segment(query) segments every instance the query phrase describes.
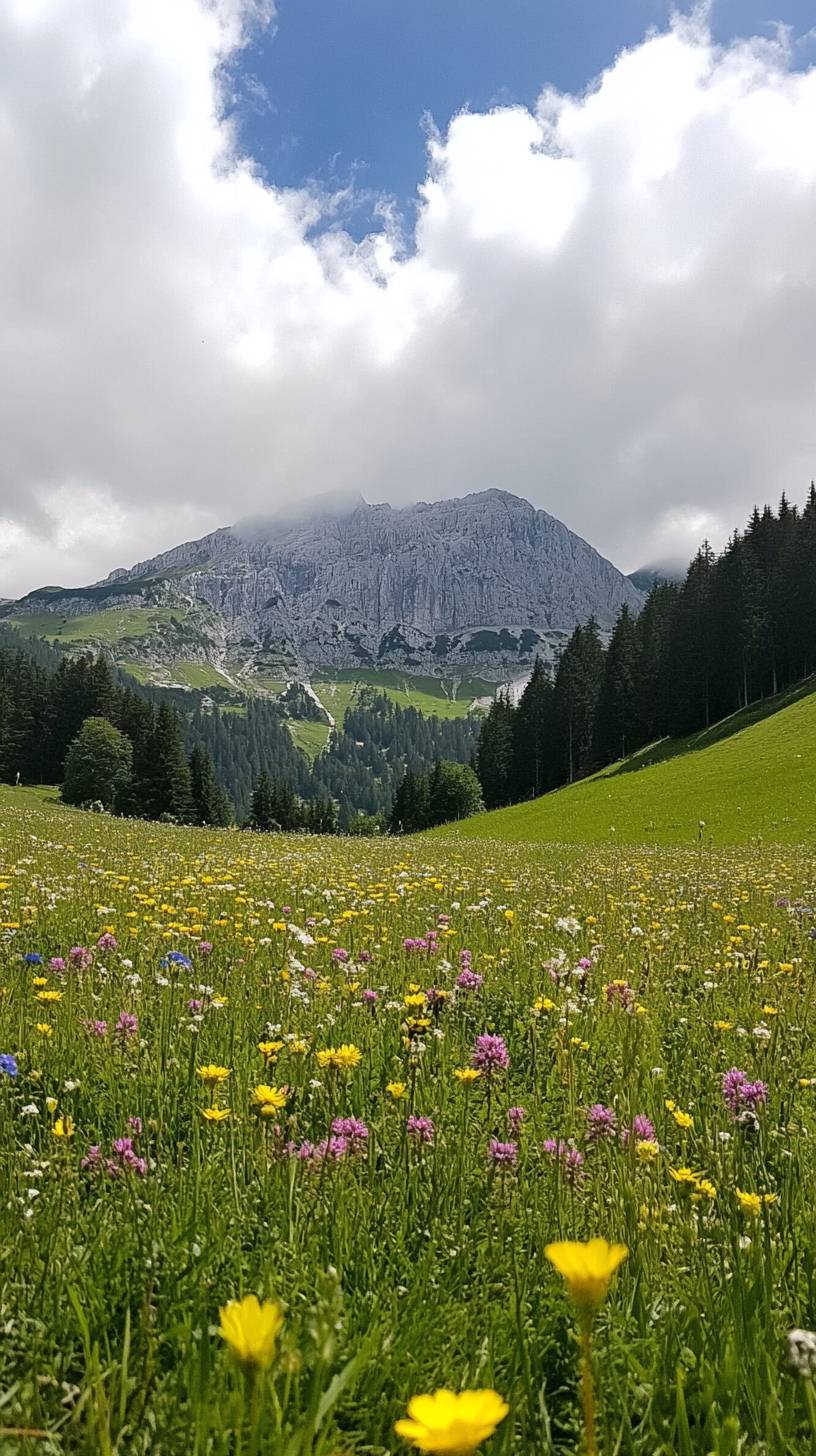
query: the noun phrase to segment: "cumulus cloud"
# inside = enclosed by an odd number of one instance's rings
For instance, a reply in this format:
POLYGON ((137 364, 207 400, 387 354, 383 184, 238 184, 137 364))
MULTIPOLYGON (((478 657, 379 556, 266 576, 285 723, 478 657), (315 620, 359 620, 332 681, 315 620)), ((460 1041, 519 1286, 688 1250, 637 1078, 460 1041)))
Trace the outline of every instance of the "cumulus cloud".
POLYGON ((702 18, 683 19, 619 56, 582 97, 543 90, 534 112, 516 106, 454 117, 443 133, 431 131, 415 235, 406 241, 386 206, 383 230, 357 243, 328 222, 333 200, 274 188, 241 153, 227 114, 228 72, 253 26, 272 22, 272 5, 231 0, 10 0, 0 10, 0 180, 6 225, 0 232, 0 596, 50 581, 77 583, 294 496, 347 489, 396 504, 498 486, 522 494, 559 516, 626 568, 691 550, 706 532, 719 542, 757 500, 803 492, 816 468, 816 147, 816 70, 794 70, 787 36, 714 47, 702 18))

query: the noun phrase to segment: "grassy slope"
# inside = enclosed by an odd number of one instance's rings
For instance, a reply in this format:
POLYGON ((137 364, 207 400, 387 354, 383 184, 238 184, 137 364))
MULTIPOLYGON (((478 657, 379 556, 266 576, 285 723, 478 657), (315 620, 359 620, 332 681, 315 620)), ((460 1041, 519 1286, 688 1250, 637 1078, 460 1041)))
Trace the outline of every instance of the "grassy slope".
POLYGON ((623 842, 688 843, 697 839, 699 820, 705 820, 705 836, 723 844, 746 843, 759 837, 772 842, 816 844, 816 693, 812 684, 780 702, 752 708, 693 738, 657 745, 584 781, 524 804, 480 816, 457 826, 463 836, 496 838, 511 842, 557 841, 567 843, 587 843, 613 839, 623 842))
POLYGON ((403 707, 413 706, 427 715, 449 718, 466 716, 474 698, 494 695, 497 685, 479 677, 454 678, 450 676, 437 678, 403 673, 393 669, 373 669, 365 670, 347 669, 315 675, 313 685, 324 704, 340 724, 346 708, 355 698, 360 687, 369 686, 385 694, 403 707))

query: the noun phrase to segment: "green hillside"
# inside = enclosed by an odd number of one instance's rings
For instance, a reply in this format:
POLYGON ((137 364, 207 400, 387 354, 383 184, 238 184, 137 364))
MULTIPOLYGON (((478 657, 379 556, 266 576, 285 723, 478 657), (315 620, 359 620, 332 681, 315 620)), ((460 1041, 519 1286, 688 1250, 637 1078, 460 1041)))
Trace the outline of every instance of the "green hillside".
POLYGON ((690 739, 664 741, 579 783, 529 802, 479 816, 457 826, 460 835, 516 842, 596 843, 608 840, 678 844, 696 841, 703 820, 705 838, 721 844, 743 844, 759 838, 772 842, 816 844, 816 686, 812 680, 803 688, 737 715, 690 739))

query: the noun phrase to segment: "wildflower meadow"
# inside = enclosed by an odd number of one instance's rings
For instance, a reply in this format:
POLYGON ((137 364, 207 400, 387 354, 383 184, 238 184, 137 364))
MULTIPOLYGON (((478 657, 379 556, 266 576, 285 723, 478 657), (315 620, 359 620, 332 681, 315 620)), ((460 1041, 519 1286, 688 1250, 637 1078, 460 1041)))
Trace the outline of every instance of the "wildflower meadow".
POLYGON ((301 838, 173 828, 16 803, 9 791, 0 804, 0 1451, 300 1455, 362 1452, 595 1452, 658 1454, 811 1452, 816 1442, 816 1002, 816 887, 812 852, 753 845, 741 849, 523 846, 442 836, 411 841, 301 838))

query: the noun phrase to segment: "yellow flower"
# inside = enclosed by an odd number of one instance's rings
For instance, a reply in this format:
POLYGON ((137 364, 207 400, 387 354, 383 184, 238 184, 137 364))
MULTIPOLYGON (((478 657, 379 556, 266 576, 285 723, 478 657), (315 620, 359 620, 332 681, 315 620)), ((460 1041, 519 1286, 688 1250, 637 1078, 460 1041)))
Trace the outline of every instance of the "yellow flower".
POLYGON ((328 1048, 317 1051, 316 1056, 318 1065, 321 1069, 350 1070, 356 1067, 362 1059, 362 1054, 359 1048, 352 1044, 344 1044, 337 1048, 328 1048))
POLYGON ((58 1104, 57 1099, 53 1097, 46 1097, 46 1107, 49 1113, 53 1115, 56 1112, 58 1104))
POLYGON ((252 1090, 252 1103, 258 1107, 263 1115, 268 1115, 285 1107, 288 1093, 288 1089, 263 1084, 259 1084, 252 1090))
POLYGON ((200 1109, 203 1118, 210 1122, 221 1122, 227 1120, 230 1116, 230 1110, 216 1107, 204 1107, 200 1109))
POLYGON ((773 1193, 761 1194, 746 1192, 736 1188, 736 1195, 741 1209, 749 1218, 758 1218, 763 1204, 769 1206, 777 1201, 777 1195, 773 1193))
POLYGON ((716 1020, 713 1024, 715 1031, 722 1033, 729 1031, 733 1028, 733 1022, 725 1020, 716 1020))
POLYGON ((405 1097, 407 1088, 405 1082, 393 1081, 386 1084, 386 1090, 392 1099, 396 1101, 405 1097))
POLYGON ((70 1116, 64 1115, 58 1118, 54 1124, 52 1129, 54 1137, 69 1139, 74 1135, 74 1124, 70 1116))
POLYGON ((642 1163, 649 1164, 655 1161, 659 1155, 659 1146, 656 1141, 649 1139, 642 1139, 637 1142, 636 1151, 638 1161, 642 1163))
POLYGON ((249 1294, 239 1301, 233 1300, 219 1310, 220 1321, 219 1332, 229 1346, 234 1356, 248 1369, 265 1370, 270 1367, 275 1357, 278 1337, 283 1324, 283 1315, 280 1305, 271 1301, 260 1302, 255 1294, 249 1294))
POLYGON ((683 1130, 687 1130, 693 1127, 694 1123, 693 1116, 677 1108, 672 1109, 672 1116, 677 1126, 683 1130))
POLYGON ((48 978, 43 976, 32 977, 32 985, 35 987, 42 987, 47 986, 48 978))
POLYGON ((48 1023, 36 1023, 36 1030, 38 1034, 46 1038, 50 1038, 53 1034, 53 1026, 48 1023))
POLYGON ((548 1244, 545 1248, 545 1255, 565 1280, 569 1295, 580 1311, 590 1313, 599 1307, 607 1294, 612 1277, 619 1266, 629 1256, 626 1245, 609 1242, 601 1237, 584 1242, 561 1241, 548 1244))
POLYGON ((411 1008, 417 1008, 424 1007, 426 999, 424 992, 418 993, 410 993, 405 996, 403 1002, 404 1006, 411 1008))
POLYGON ((550 1012, 556 1009, 556 1004, 550 997, 540 997, 535 1001, 533 1009, 537 1012, 550 1012))
POLYGON ((432 1394, 416 1395, 408 1403, 408 1417, 395 1422, 395 1432, 425 1453, 446 1453, 450 1456, 467 1456, 492 1434, 508 1412, 508 1406, 497 1392, 491 1389, 462 1391, 458 1393, 441 1388, 432 1394))
POLYGON ((282 1041, 265 1041, 258 1044, 258 1049, 267 1064, 273 1063, 284 1044, 282 1041))
POLYGON ((208 1064, 197 1068, 197 1074, 204 1084, 208 1086, 216 1086, 226 1081, 230 1075, 230 1069, 226 1067, 215 1064, 208 1064))
POLYGON ((459 1082, 467 1085, 472 1083, 481 1077, 482 1073, 481 1069, 470 1067, 454 1068, 454 1075, 459 1082))
POLYGON ((36 999, 42 1003, 51 1004, 59 1002, 63 996, 63 992, 56 990, 45 990, 37 992, 36 999))

